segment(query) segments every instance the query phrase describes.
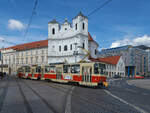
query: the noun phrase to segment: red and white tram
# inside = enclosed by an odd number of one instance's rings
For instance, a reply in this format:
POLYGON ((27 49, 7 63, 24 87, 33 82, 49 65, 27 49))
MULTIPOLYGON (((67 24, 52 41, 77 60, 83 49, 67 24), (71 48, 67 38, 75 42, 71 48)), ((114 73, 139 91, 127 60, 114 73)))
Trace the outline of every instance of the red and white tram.
POLYGON ((18 69, 18 75, 19 77, 35 79, 39 79, 44 80, 46 79, 57 82, 66 83, 70 82, 82 85, 89 86, 95 86, 102 85, 106 87, 108 86, 108 85, 106 81, 105 70, 106 68, 104 63, 96 62, 88 62, 90 63, 85 63, 67 64, 59 64, 43 66, 34 66, 28 67, 30 66, 24 66, 18 69))

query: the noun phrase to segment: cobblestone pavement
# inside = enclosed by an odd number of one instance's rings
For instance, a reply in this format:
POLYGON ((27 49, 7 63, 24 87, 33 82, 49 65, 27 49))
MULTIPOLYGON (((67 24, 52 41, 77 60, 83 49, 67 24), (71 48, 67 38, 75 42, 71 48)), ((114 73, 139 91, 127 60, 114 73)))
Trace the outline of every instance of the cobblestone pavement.
POLYGON ((62 84, 44 81, 43 81, 20 79, 14 76, 8 76, 1 80, 0 81, 0 113, 142 113, 140 112, 146 113, 150 112, 150 106, 149 108, 150 102, 150 91, 148 90, 143 89, 130 85, 127 84, 125 79, 120 79, 110 80, 109 83, 110 85, 108 89, 99 88, 93 89, 95 88, 90 88, 78 86, 62 84))

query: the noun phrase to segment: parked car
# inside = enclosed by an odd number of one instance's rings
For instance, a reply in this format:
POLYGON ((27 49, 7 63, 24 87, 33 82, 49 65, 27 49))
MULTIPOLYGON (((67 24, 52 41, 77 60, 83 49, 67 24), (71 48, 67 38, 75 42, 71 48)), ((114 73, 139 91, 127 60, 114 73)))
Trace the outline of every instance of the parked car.
POLYGON ((118 75, 114 75, 113 78, 120 78, 122 76, 118 75))
POLYGON ((138 74, 140 75, 135 75, 135 78, 138 79, 143 79, 144 77, 144 75, 142 74, 138 74))

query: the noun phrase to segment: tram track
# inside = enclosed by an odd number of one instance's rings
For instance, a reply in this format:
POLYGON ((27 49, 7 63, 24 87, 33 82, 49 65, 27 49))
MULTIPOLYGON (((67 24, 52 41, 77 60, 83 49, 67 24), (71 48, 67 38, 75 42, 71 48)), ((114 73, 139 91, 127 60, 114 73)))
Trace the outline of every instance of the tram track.
MULTIPOLYGON (((93 102, 91 98, 88 98, 88 96, 86 97, 81 97, 81 95, 75 94, 72 93, 71 96, 73 96, 77 99, 84 102, 87 102, 92 105, 96 107, 102 108, 103 110, 108 112, 115 113, 119 111, 114 111, 114 108, 113 110, 108 107, 106 109, 106 106, 102 105, 107 103, 103 102, 103 104, 100 104, 94 101, 93 102)), ((59 86, 54 83, 51 84, 47 82, 47 83, 42 81, 42 83, 44 83, 48 86, 53 88, 59 91, 60 91, 60 92, 65 94, 69 92, 70 91, 63 90, 65 89, 69 89, 64 87, 65 86, 61 87, 63 86, 59 86)), ((36 81, 35 82, 36 84, 36 81)), ((39 82, 38 83, 39 85, 39 82)))
MULTIPOLYGON (((58 90, 61 94, 64 94, 65 96, 65 98, 63 102, 63 109, 61 113, 65 113, 66 109, 67 98, 69 94, 70 90, 73 86, 72 86, 68 88, 65 87, 65 84, 62 85, 64 86, 59 87, 59 84, 55 83, 56 82, 51 82, 53 87, 50 88, 52 88, 56 90, 57 87, 57 92, 58 90), (63 89, 67 89, 63 92, 62 91, 60 92, 60 88, 61 90, 63 88, 63 89), (55 86, 54 87, 54 85, 55 85, 55 86)), ((38 83, 36 82, 38 82, 39 85, 43 85, 43 82, 45 86, 45 82, 48 87, 49 87, 51 86, 48 86, 46 81, 35 81, 33 80, 34 81, 30 84, 34 85, 38 83), (33 82, 34 82, 34 83, 33 84, 33 82)), ((26 80, 25 79, 25 81, 26 81, 26 80)))
POLYGON ((35 90, 28 84, 23 80, 21 80, 34 94, 39 97, 48 108, 54 113, 58 113, 45 99, 38 93, 37 92, 36 90, 35 90))
POLYGON ((4 89, 3 90, 0 96, 0 112, 1 112, 4 104, 4 100, 5 101, 8 90, 9 84, 9 78, 5 86, 2 88, 0 89, 4 89))
POLYGON ((32 109, 28 101, 27 100, 27 99, 24 93, 18 80, 18 78, 16 78, 16 82, 20 92, 23 98, 23 101, 28 113, 33 113, 32 109))

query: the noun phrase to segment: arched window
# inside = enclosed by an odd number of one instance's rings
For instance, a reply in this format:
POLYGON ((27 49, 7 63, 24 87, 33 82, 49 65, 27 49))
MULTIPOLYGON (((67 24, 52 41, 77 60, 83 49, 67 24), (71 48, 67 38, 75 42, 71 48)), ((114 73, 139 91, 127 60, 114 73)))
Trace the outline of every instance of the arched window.
POLYGON ((97 50, 95 48, 95 56, 97 54, 97 50))
POLYGON ((53 27, 52 32, 53 36, 55 33, 55 29, 53 27))
POLYGON ((70 46, 70 50, 72 50, 72 43, 70 46))
POLYGON ((75 25, 75 29, 77 30, 77 22, 75 25))
POLYGON ((61 51, 61 46, 59 46, 59 51, 61 51))
POLYGON ((85 48, 85 44, 83 42, 83 50, 85 48))
POLYGON ((64 51, 67 51, 67 45, 64 46, 64 51))
POLYGON ((82 24, 83 30, 85 29, 85 23, 82 24))

